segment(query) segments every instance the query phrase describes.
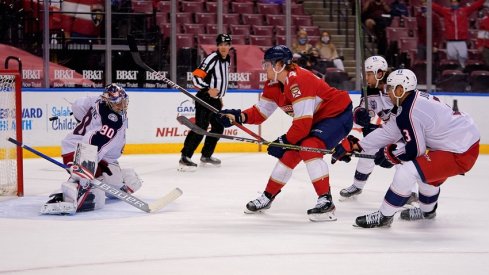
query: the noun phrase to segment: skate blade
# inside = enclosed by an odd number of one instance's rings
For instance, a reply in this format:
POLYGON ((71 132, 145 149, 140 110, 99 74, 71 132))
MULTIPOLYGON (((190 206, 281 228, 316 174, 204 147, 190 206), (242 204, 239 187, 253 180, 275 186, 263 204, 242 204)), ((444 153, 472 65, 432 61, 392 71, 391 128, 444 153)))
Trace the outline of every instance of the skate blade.
POLYGON ((349 197, 344 197, 340 195, 340 198, 339 196, 338 201, 342 202, 351 201, 356 201, 359 194, 358 195, 354 195, 349 197))
POLYGON ((263 209, 255 211, 248 210, 246 207, 244 210, 245 215, 246 214, 252 215, 255 214, 261 214, 265 213, 268 209, 263 209))
POLYGON ((203 162, 200 162, 200 166, 202 167, 209 168, 215 167, 216 168, 221 167, 221 164, 215 164, 203 162))
POLYGON ((331 212, 327 212, 329 213, 315 214, 309 214, 308 216, 310 221, 317 222, 337 221, 337 217, 331 212))
POLYGON ((177 171, 182 172, 195 172, 197 169, 197 167, 191 166, 179 165, 179 168, 178 166, 177 171))

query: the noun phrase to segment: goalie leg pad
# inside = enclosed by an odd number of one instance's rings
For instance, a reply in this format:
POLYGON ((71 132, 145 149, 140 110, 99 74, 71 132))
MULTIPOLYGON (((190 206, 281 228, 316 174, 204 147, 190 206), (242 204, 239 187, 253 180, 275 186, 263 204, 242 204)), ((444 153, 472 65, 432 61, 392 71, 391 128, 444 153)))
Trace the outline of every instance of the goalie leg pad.
POLYGON ((131 194, 135 192, 141 188, 143 182, 139 176, 135 171, 134 169, 130 168, 125 168, 127 169, 122 169, 123 183, 124 183, 123 190, 126 192, 131 194))

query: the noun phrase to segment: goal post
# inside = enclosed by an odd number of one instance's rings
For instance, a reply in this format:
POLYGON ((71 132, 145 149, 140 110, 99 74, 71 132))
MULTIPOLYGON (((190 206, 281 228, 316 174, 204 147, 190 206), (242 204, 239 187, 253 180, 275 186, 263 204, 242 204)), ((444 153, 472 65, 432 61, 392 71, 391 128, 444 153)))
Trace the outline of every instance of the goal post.
POLYGON ((6 140, 10 137, 14 137, 20 142, 22 142, 22 130, 21 77, 18 70, 0 70, 0 196, 13 196, 11 195, 23 196, 23 161, 22 148, 6 140))

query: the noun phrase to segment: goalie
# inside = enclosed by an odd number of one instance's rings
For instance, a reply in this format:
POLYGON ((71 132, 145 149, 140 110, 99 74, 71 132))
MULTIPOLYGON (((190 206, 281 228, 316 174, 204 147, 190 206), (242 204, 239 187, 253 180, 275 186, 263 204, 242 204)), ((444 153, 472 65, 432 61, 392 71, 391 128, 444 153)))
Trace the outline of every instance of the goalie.
POLYGON ((128 96, 123 88, 115 84, 109 84, 100 96, 90 96, 76 100, 72 105, 73 115, 79 122, 73 131, 62 140, 62 155, 64 164, 70 167, 70 178, 61 184, 61 192, 50 195, 50 200, 41 207, 41 214, 73 214, 77 212, 88 211, 102 208, 105 204, 105 192, 99 189, 91 188, 90 180, 94 178, 128 193, 132 193, 140 189, 142 182, 133 169, 121 169, 118 162, 126 142, 125 133, 128 123, 126 114, 129 101, 128 96))

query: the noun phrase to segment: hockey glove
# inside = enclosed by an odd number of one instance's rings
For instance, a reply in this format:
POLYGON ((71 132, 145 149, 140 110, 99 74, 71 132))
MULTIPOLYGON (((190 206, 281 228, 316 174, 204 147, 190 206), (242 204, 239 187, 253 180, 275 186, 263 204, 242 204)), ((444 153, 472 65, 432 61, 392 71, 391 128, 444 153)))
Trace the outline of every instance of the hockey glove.
POLYGON ((235 121, 240 124, 241 124, 245 123, 242 120, 241 114, 241 110, 239 109, 224 109, 217 113, 217 119, 220 124, 227 128, 233 126, 233 121, 225 114, 230 114, 234 116, 234 121, 235 121))
POLYGON ((336 163, 338 160, 341 161, 350 162, 353 151, 361 151, 361 147, 358 143, 359 139, 351 135, 344 139, 334 148, 331 161, 332 164, 336 163), (358 145, 356 146, 360 149, 355 150, 353 145, 358 145))
POLYGON ((369 125, 371 120, 371 118, 368 110, 364 108, 360 107, 359 107, 357 108, 356 108, 353 115, 353 119, 355 123, 363 127, 365 127, 369 125))
MULTIPOLYGON (((268 154, 277 158, 280 159, 284 154, 287 149, 284 148, 279 146, 269 145, 267 149, 268 154)), ((291 144, 287 141, 286 136, 285 134, 284 134, 272 142, 274 143, 287 144, 291 144)))
POLYGON ((393 153, 393 151, 397 148, 397 144, 391 144, 381 149, 375 154, 375 158, 374 160, 375 164, 385 168, 390 168, 397 164, 400 164, 401 162, 393 153))

